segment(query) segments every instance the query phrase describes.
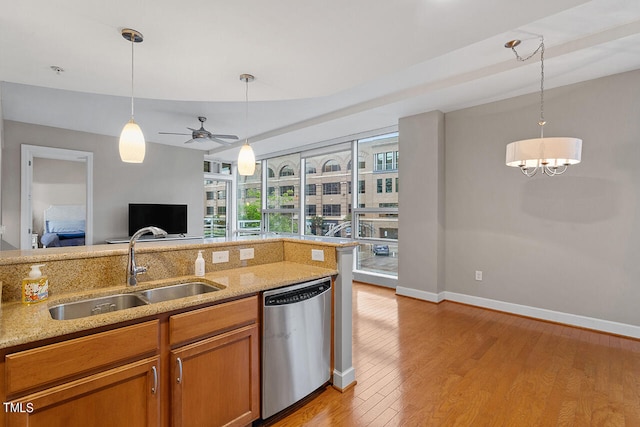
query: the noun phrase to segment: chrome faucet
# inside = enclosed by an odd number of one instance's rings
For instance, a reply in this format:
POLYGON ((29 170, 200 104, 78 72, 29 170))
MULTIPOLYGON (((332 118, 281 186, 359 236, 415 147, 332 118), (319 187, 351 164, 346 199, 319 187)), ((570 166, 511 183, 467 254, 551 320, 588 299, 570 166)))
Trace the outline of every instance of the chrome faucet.
POLYGON ((137 285, 137 274, 145 273, 147 271, 147 267, 141 266, 136 266, 135 259, 135 243, 139 237, 150 232, 155 236, 166 236, 167 232, 160 228, 153 226, 149 226, 138 230, 134 233, 129 242, 128 251, 127 276, 127 283, 129 286, 133 286, 137 285))

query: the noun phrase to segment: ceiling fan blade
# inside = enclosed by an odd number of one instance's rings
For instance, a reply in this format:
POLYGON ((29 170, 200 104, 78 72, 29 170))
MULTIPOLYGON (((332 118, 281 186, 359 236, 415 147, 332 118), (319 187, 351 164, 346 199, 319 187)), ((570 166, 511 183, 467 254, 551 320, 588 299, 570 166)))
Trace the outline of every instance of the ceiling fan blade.
POLYGON ((192 139, 184 142, 185 144, 189 144, 194 142, 198 140, 195 139, 192 139))
POLYGON ((217 138, 213 136, 212 136, 208 138, 208 139, 214 142, 219 143, 223 145, 227 146, 233 143, 231 142, 222 140, 217 138))
POLYGON ((211 137, 216 138, 239 140, 238 136, 234 135, 216 134, 212 134, 211 137))
POLYGON ((159 134, 176 135, 190 135, 192 134, 185 133, 181 133, 165 132, 158 132, 159 134))
POLYGON ((188 127, 186 128, 192 131, 197 131, 201 129, 196 129, 188 127))

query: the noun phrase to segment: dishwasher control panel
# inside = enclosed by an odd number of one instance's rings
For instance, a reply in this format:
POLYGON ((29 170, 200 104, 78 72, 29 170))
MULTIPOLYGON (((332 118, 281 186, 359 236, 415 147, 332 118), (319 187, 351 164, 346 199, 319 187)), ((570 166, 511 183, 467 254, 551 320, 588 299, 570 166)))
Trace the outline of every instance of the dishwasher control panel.
POLYGON ((287 291, 275 295, 265 296, 264 306, 272 306, 283 305, 301 302, 319 296, 330 289, 330 284, 329 280, 324 282, 299 289, 287 291))

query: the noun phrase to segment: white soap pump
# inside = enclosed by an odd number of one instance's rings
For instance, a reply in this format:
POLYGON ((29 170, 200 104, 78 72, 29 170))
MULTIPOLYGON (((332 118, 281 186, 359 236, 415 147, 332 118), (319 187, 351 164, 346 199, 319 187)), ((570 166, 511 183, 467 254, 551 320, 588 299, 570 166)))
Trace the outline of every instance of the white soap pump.
POLYGON ((204 259, 202 255, 202 250, 200 250, 199 249, 197 258, 195 262, 195 276, 201 277, 205 275, 205 263, 204 259))

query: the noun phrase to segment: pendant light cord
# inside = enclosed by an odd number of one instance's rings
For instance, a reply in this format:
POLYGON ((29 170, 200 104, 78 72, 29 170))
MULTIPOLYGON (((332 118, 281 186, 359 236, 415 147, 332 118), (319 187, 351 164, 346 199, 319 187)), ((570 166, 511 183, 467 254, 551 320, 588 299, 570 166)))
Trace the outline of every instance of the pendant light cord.
POLYGON ((134 43, 132 39, 131 44, 131 117, 133 121, 134 115, 134 43))
POLYGON ((248 99, 248 89, 249 77, 245 78, 245 143, 248 144, 248 112, 249 108, 248 99))

